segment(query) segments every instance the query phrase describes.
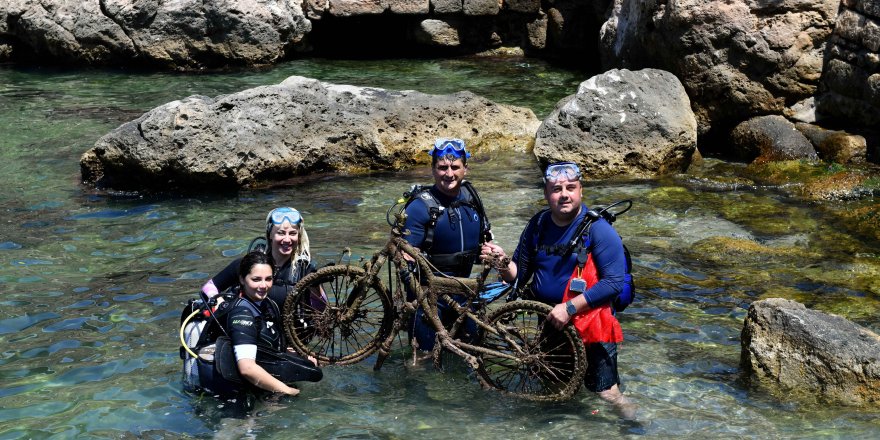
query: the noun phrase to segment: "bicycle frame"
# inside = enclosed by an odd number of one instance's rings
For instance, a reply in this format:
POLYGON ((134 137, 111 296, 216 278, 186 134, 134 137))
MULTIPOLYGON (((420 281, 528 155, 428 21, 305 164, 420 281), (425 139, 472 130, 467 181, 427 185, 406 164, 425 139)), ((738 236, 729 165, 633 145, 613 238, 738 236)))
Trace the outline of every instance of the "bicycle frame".
POLYGON ((552 307, 534 301, 520 300, 504 304, 490 312, 487 301, 480 298, 480 293, 493 266, 486 263, 478 278, 457 278, 439 274, 424 255, 405 240, 405 213, 401 208, 391 226, 391 234, 385 245, 360 267, 350 264, 325 267, 303 278, 285 303, 285 330, 297 349, 329 363, 354 363, 378 351, 374 369, 378 371, 391 352, 395 340, 418 307, 422 308, 429 325, 435 330, 437 340, 432 353, 434 363, 439 369, 443 350, 457 355, 476 371, 482 385, 534 400, 559 400, 571 397, 578 389, 586 368, 584 347, 573 327, 568 326, 560 332, 543 324, 552 307), (329 304, 315 309, 301 303, 302 297, 318 285, 329 290, 329 304), (466 342, 455 338, 468 320, 474 322, 479 330, 476 343, 466 342), (439 308, 441 301, 458 315, 448 328, 441 322, 439 308), (384 266, 397 269, 392 286, 382 285, 380 274, 384 266), (407 291, 414 294, 415 300, 407 300, 407 291), (464 297, 463 305, 452 296, 464 297), (414 271, 410 271, 410 263, 414 263, 414 271))

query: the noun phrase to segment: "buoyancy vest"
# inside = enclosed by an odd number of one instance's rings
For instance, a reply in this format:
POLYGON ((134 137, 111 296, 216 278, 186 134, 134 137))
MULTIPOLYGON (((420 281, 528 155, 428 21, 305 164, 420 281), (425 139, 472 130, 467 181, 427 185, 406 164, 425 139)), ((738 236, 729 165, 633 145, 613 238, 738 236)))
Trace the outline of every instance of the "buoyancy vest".
POLYGON ((257 344, 259 346, 277 351, 281 351, 285 349, 284 332, 280 326, 271 326, 276 328, 270 328, 266 323, 270 321, 276 322, 280 324, 282 317, 279 306, 270 298, 263 299, 263 305, 266 310, 264 311, 250 300, 240 295, 234 302, 226 316, 225 329, 227 334, 231 335, 234 320, 239 316, 233 312, 237 307, 242 307, 248 311, 253 317, 253 324, 258 333, 257 344))
POLYGON ((443 272, 457 272, 464 266, 470 269, 479 254, 480 246, 484 243, 492 240, 491 226, 480 198, 476 190, 469 181, 463 180, 461 184, 462 191, 461 197, 451 203, 448 207, 444 207, 431 191, 433 185, 414 185, 404 195, 407 199, 404 209, 418 198, 427 207, 429 221, 425 226, 425 235, 422 244, 417 247, 426 254, 433 265, 443 272), (480 232, 479 243, 475 248, 449 254, 437 254, 433 249, 435 230, 439 218, 446 209, 454 209, 462 206, 469 207, 474 210, 479 218, 480 224, 479 228, 480 232))
MULTIPOLYGON (((244 297, 239 297, 234 303, 227 315, 227 332, 233 337, 233 324, 236 319, 242 319, 242 315, 235 312, 236 308, 243 307, 253 318, 253 324, 257 331, 257 350, 255 362, 271 375, 288 385, 298 381, 319 381, 323 375, 322 371, 308 359, 295 353, 287 352, 281 312, 277 304, 269 298, 264 299, 259 308, 255 303, 244 297)), ((237 361, 235 367, 230 369, 234 376, 237 371, 237 361)))
MULTIPOLYGON (((193 342, 190 347, 195 350, 214 343, 218 337, 230 335, 230 312, 238 306, 245 307, 254 317, 256 328, 261 329, 264 319, 263 314, 255 304, 245 298, 228 293, 223 295, 224 301, 211 310, 208 309, 214 304, 206 304, 201 300, 191 300, 184 309, 181 315, 181 325, 186 317, 193 311, 200 310, 200 312, 190 320, 190 324, 200 324, 197 336, 193 333, 193 342)), ((285 345, 283 329, 278 328, 278 338, 265 338, 261 336, 258 340, 266 348, 272 348, 280 351, 284 349, 285 345)), ((277 304, 268 297, 267 311, 272 315, 268 319, 281 320, 281 313, 277 304)), ((181 346, 181 358, 184 358, 185 350, 181 346)))

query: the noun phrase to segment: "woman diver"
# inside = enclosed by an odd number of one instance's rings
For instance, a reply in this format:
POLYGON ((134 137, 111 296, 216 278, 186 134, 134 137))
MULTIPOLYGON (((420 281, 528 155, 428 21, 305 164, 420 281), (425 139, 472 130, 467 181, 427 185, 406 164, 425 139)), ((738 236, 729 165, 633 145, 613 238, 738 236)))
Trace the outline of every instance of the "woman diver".
MULTIPOLYGON (((298 394, 299 390, 287 384, 266 370, 260 363, 259 349, 264 348, 266 353, 282 353, 287 349, 284 341, 280 311, 277 304, 268 296, 273 284, 273 269, 268 255, 256 250, 242 258, 238 270, 241 293, 234 301, 226 317, 225 328, 230 338, 238 370, 242 378, 255 387, 268 391, 293 396, 298 394)), ((309 361, 316 367, 316 361, 310 357, 309 361)))
MULTIPOLYGON (((301 380, 314 381, 320 380, 322 374, 315 361, 287 352, 287 345, 283 343, 283 321, 280 309, 297 280, 317 269, 310 259, 309 242, 300 212, 287 206, 271 210, 266 219, 266 239, 269 248, 258 249, 236 259, 202 287, 203 300, 190 303, 181 317, 181 357, 184 361, 184 388, 192 390, 204 389, 219 395, 231 396, 240 393, 244 382, 265 390, 293 395, 299 392, 286 384, 301 380), (206 348, 210 354, 206 357, 200 354, 206 348), (220 290, 232 292, 220 296, 220 290)), ((313 306, 324 306, 326 302, 320 289, 314 289, 309 299, 313 306)))
MULTIPOLYGON (((295 284, 303 277, 316 270, 316 265, 311 261, 309 240, 302 216, 298 210, 288 207, 279 207, 270 211, 266 218, 266 239, 269 248, 268 252, 274 268, 274 277, 269 297, 283 308, 288 294, 295 284)), ((202 292, 211 298, 228 289, 237 285, 238 281, 238 268, 242 258, 238 258, 202 286, 202 292)), ((323 301, 323 294, 319 291, 313 291, 310 299, 315 307, 323 301)))
POLYGON ((198 307, 189 306, 194 310, 181 324, 182 355, 184 362, 184 387, 195 392, 203 390, 225 398, 235 397, 243 394, 252 396, 252 391, 261 390, 293 396, 300 392, 290 384, 301 381, 319 381, 324 376, 313 357, 305 358, 293 352, 285 343, 281 313, 278 306, 269 296, 273 283, 273 267, 270 256, 258 249, 241 258, 238 269, 238 295, 226 294, 227 300, 214 307, 208 302, 198 302, 198 307), (197 316, 197 321, 189 321, 197 316))

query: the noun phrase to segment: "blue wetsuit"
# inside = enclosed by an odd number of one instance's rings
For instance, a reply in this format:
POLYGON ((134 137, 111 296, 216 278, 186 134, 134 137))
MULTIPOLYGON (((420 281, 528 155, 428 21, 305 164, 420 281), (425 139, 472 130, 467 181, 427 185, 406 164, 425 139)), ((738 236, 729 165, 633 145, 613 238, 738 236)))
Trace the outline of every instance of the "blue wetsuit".
MULTIPOLYGON (((468 277, 480 251, 481 241, 481 226, 486 222, 473 206, 455 204, 467 199, 466 189, 462 188, 457 197, 449 197, 433 187, 428 191, 423 192, 406 207, 407 220, 405 226, 410 232, 405 238, 410 244, 427 253, 429 261, 444 274, 459 277, 468 277), (429 204, 422 198, 431 196, 443 208, 438 217, 430 249, 426 249, 425 240, 430 219, 429 204)), ((420 350, 432 350, 435 342, 435 332, 424 316, 424 312, 419 307, 410 328, 416 338, 420 350)), ((440 318, 447 327, 453 322, 456 316, 447 305, 441 302, 438 308, 440 318)), ((468 320, 464 329, 465 334, 455 336, 464 340, 471 340, 476 334, 476 324, 468 320)), ((464 304, 464 297, 454 297, 460 304, 464 304)))

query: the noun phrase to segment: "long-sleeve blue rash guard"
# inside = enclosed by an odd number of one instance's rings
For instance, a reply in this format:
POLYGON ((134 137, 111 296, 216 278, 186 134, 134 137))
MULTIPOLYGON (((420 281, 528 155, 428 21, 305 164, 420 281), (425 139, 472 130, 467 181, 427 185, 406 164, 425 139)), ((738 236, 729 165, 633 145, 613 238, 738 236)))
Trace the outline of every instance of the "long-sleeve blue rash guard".
MULTIPOLYGON (((550 217, 549 211, 544 211, 533 217, 521 235, 513 260, 517 265, 519 283, 525 282, 527 274, 526 267, 533 264, 533 277, 531 290, 538 300, 553 304, 560 304, 568 282, 577 263, 577 255, 576 251, 566 255, 556 255, 552 252, 548 253, 547 249, 559 244, 562 249, 569 243, 585 216, 588 208, 582 204, 580 213, 572 223, 563 227, 557 226, 550 217), (538 221, 542 214, 544 218, 538 221), (542 231, 538 233, 539 226, 542 231)), ((612 226, 602 218, 593 223, 589 230, 590 249, 597 274, 598 282, 584 293, 590 307, 594 308, 613 300, 622 290, 625 282, 626 260, 621 239, 612 226)))

